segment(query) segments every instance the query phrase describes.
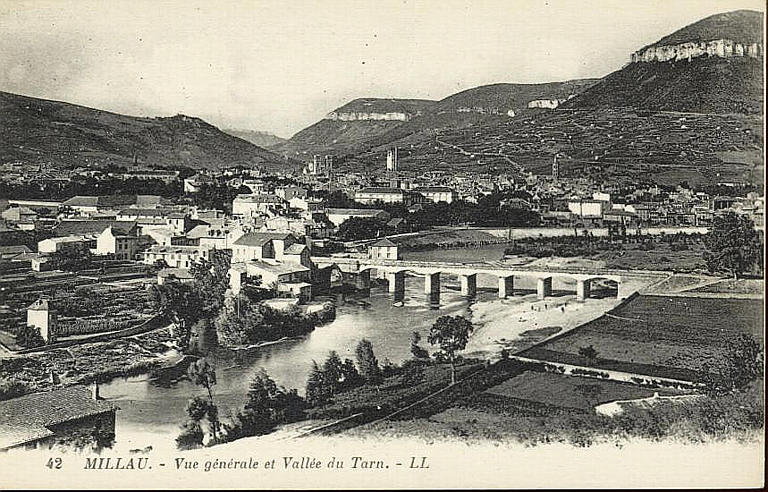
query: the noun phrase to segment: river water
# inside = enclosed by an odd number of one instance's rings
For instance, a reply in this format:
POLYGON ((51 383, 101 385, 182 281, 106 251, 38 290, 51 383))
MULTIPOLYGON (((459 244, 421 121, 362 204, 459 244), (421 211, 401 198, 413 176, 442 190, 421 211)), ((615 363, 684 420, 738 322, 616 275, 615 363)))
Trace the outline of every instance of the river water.
MULTIPOLYGON (((221 416, 225 420, 234 415, 243 403, 251 376, 261 368, 280 384, 288 388, 297 388, 302 394, 313 359, 321 364, 331 350, 336 350, 342 358, 354 359, 354 348, 362 338, 370 339, 380 363, 386 358, 397 364, 410 356, 410 334, 416 330, 423 336, 422 346, 428 347, 425 339, 434 320, 440 315, 468 314, 469 301, 460 295, 458 279, 445 275, 441 279, 442 286, 439 310, 430 305, 424 292, 424 279, 410 276, 406 281, 406 293, 403 307, 395 307, 384 283, 374 286, 368 298, 348 297, 337 304, 337 318, 332 322, 318 328, 305 337, 213 359, 218 379, 214 392, 221 416)), ((184 380, 166 388, 149 381, 147 376, 115 379, 100 388, 102 396, 118 405, 116 432, 118 449, 142 448, 149 446, 172 449, 180 425, 185 419, 185 404, 194 395, 204 396, 204 390, 184 380)), ((504 245, 490 245, 482 248, 438 250, 406 253, 405 259, 458 261, 467 260, 475 261, 498 260, 503 257, 504 245)), ((497 298, 497 292, 482 287, 495 287, 496 279, 478 276, 478 296, 472 302, 485 302, 497 298)))

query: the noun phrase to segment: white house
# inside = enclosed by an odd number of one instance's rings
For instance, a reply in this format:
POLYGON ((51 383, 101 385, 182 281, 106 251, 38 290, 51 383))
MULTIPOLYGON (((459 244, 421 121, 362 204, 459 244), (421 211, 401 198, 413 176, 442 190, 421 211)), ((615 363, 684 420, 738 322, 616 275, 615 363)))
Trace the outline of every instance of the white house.
POLYGON ((398 245, 386 238, 384 238, 369 246, 368 253, 370 259, 391 259, 395 260, 400 258, 398 245))
POLYGON ((196 246, 162 246, 156 245, 143 252, 143 263, 151 265, 162 259, 170 268, 190 268, 192 264, 209 258, 209 250, 196 246))
POLYGON ((379 209, 362 209, 340 208, 326 208, 325 211, 326 215, 331 223, 332 223, 337 227, 342 223, 347 220, 354 217, 361 218, 367 218, 378 219, 384 221, 389 220, 391 214, 379 209))
POLYGON ((56 341, 57 315, 56 311, 51 303, 48 300, 40 298, 27 308, 27 325, 38 328, 42 337, 46 343, 52 343, 56 341))
POLYGON ((405 203, 406 191, 396 188, 369 187, 356 191, 354 197, 355 201, 365 204, 373 204, 379 201, 386 203, 405 203))
POLYGON ((105 229, 96 239, 96 247, 95 252, 100 255, 113 254, 117 260, 130 260, 134 258, 138 251, 138 237, 133 235, 126 234, 110 226, 105 229))
POLYGON ((455 191, 447 187, 424 187, 415 189, 414 192, 420 194, 426 198, 436 203, 441 202, 451 203, 455 200, 457 195, 455 191))
POLYGON ((232 214, 238 216, 247 217, 251 217, 279 209, 283 209, 287 207, 287 202, 283 199, 275 195, 267 194, 247 194, 249 195, 240 194, 234 199, 232 205, 232 214))

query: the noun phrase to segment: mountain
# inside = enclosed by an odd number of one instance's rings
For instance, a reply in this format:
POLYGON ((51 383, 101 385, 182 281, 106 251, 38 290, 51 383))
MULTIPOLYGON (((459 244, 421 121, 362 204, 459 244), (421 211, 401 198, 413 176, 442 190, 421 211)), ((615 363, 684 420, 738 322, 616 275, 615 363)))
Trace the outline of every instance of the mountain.
POLYGON ((600 79, 579 79, 563 82, 555 82, 536 84, 523 84, 501 83, 476 87, 452 95, 438 102, 433 111, 438 113, 447 112, 472 112, 508 115, 509 111, 518 112, 527 108, 529 102, 536 100, 555 100, 566 99, 570 96, 578 94, 596 83, 600 79))
POLYGON ((527 108, 530 102, 536 100, 564 100, 577 94, 596 83, 597 78, 537 84, 521 84, 501 83, 472 88, 447 97, 439 101, 404 99, 378 99, 372 98, 356 99, 329 113, 325 118, 296 134, 284 144, 272 148, 277 151, 290 155, 320 153, 349 154, 364 152, 374 147, 384 146, 405 138, 418 138, 420 134, 431 135, 440 130, 462 128, 502 122, 527 108))
POLYGON ((68 103, 35 98, 0 91, 0 161, 49 162, 62 165, 109 164, 130 165, 135 161, 155 167, 170 167, 181 166, 216 169, 238 165, 278 169, 286 167, 286 159, 251 143, 226 133, 198 118, 183 115, 153 118, 127 116, 68 103))
POLYGON ((368 141, 364 149, 342 155, 335 161, 336 170, 381 173, 384 168, 387 148, 398 146, 401 172, 417 174, 427 171, 509 173, 520 178, 551 173, 555 155, 561 177, 588 177, 611 186, 638 183, 713 185, 720 183, 744 183, 763 186, 763 76, 762 13, 750 11, 737 11, 708 17, 627 55, 630 63, 600 80, 577 81, 548 85, 493 84, 458 93, 434 104, 427 113, 368 141), (505 114, 507 107, 516 112, 513 118, 505 114), (533 97, 533 108, 522 104, 533 97))
POLYGON ((624 106, 636 109, 721 114, 726 113, 761 114, 763 105, 763 14, 755 11, 741 10, 711 16, 683 28, 631 54, 629 63, 619 70, 610 74, 577 97, 564 104, 564 108, 603 108, 624 106))
POLYGON ((341 149, 348 151, 358 149, 367 141, 403 125, 413 118, 421 115, 433 105, 436 101, 417 99, 358 98, 334 110, 318 122, 300 131, 283 144, 275 146, 274 150, 289 155, 298 154, 333 153, 341 149))
POLYGON ((271 133, 265 131, 247 130, 224 128, 222 128, 222 131, 228 134, 249 142, 260 147, 267 148, 284 143, 286 139, 277 136, 271 133))

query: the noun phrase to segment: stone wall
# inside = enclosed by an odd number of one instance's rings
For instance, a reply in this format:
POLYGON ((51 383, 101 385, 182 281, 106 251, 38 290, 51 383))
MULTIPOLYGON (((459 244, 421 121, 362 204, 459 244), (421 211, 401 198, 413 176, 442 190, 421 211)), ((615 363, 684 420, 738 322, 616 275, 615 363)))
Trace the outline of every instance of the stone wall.
POLYGON ((759 58, 763 53, 763 46, 758 43, 744 44, 725 39, 718 39, 709 41, 695 42, 688 42, 679 44, 653 47, 632 53, 630 57, 631 63, 646 62, 656 62, 688 60, 702 56, 727 58, 734 57, 746 57, 759 58))

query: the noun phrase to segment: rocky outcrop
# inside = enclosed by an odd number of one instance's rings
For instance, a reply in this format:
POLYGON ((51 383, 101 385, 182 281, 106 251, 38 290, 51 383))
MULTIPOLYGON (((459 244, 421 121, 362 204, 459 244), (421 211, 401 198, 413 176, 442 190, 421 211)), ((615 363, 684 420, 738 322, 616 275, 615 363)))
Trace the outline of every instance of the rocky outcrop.
POLYGON ((384 113, 372 112, 342 112, 334 111, 326 115, 324 119, 336 121, 362 121, 366 120, 395 121, 409 121, 412 117, 420 115, 420 111, 414 114, 399 112, 388 112, 384 113))
POLYGON ((759 43, 738 43, 728 39, 716 39, 716 40, 696 42, 688 42, 674 45, 654 46, 632 53, 630 57, 630 63, 647 62, 658 62, 688 60, 704 56, 711 57, 715 56, 723 58, 744 57, 759 58, 763 53, 763 46, 759 43))
POLYGON ((533 100, 528 103, 528 108, 538 108, 555 109, 561 104, 574 97, 575 97, 575 94, 571 94, 565 99, 539 99, 533 100))

